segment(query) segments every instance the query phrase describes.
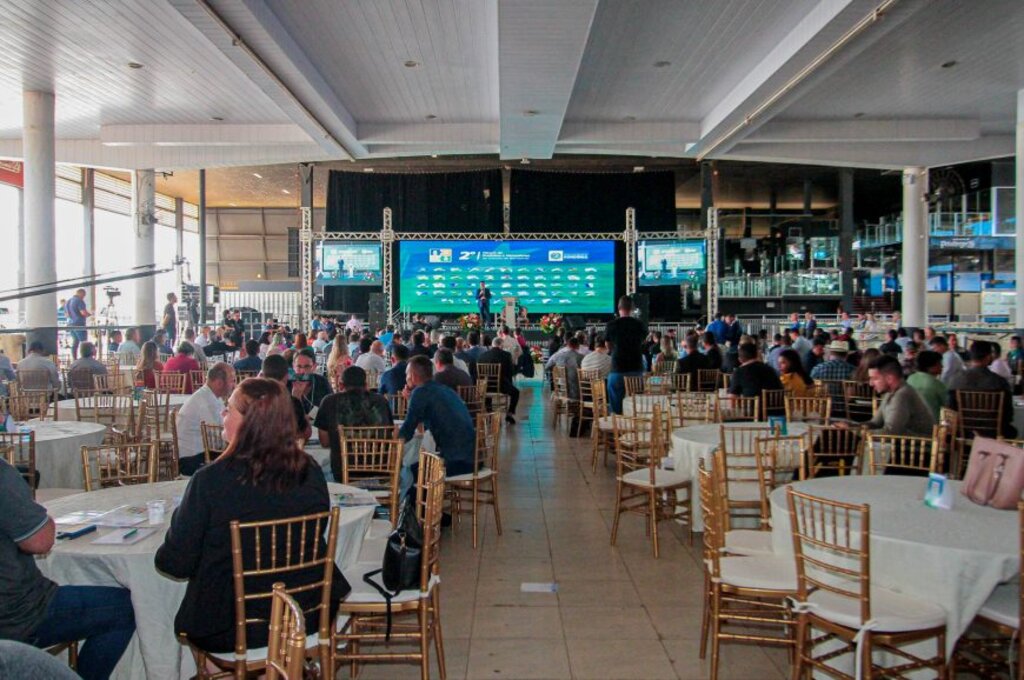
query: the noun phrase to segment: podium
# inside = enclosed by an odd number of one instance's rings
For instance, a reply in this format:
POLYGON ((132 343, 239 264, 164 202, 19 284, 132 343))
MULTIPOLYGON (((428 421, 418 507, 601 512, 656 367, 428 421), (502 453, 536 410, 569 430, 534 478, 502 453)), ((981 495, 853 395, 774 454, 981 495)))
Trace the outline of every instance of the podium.
POLYGON ((506 296, 502 298, 504 305, 499 316, 499 324, 506 326, 510 329, 515 329, 517 320, 517 308, 518 298, 513 296, 506 296))

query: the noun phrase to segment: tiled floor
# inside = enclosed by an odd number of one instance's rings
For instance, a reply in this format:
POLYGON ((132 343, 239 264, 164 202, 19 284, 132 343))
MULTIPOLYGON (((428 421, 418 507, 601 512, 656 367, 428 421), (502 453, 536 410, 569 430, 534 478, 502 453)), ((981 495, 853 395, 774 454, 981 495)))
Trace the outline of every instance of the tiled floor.
MULTIPOLYGON (((556 430, 544 408, 547 395, 537 381, 521 382, 520 422, 503 435, 500 500, 504 534, 496 536, 493 518, 488 508, 478 549, 472 549, 468 515, 456 534, 445 537, 442 556, 442 620, 449 678, 498 678, 509 680, 540 678, 615 679, 708 678, 708 663, 698 659, 702 584, 698 534, 692 548, 680 528, 662 523, 661 559, 655 560, 640 517, 625 516, 621 523, 617 547, 609 545, 615 485, 611 467, 591 473, 589 439, 577 440, 567 436, 564 423, 556 430), (523 593, 522 583, 557 583, 558 593, 523 593)), ((789 669, 784 650, 724 645, 720 679, 784 679, 789 669)), ((366 666, 360 678, 419 678, 416 667, 366 666)), ((435 662, 430 677, 438 677, 435 662)))

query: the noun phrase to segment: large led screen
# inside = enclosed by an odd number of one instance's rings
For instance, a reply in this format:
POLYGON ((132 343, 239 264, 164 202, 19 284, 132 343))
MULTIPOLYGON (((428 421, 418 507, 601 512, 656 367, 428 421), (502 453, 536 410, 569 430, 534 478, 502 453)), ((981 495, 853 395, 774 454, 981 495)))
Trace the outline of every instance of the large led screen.
POLYGON ((381 266, 381 245, 375 242, 341 242, 323 241, 316 244, 315 249, 316 284, 321 286, 336 285, 380 285, 382 281, 381 266))
POLYGON ((608 313, 614 310, 615 282, 615 249, 613 241, 473 241, 403 241, 399 247, 400 305, 411 312, 458 314, 477 311, 475 294, 481 280, 492 290, 491 312, 501 310, 503 297, 514 296, 532 313, 608 313))
POLYGON ((687 283, 702 285, 706 280, 706 242, 702 240, 661 240, 659 241, 639 241, 637 248, 637 285, 642 286, 677 285, 687 283))

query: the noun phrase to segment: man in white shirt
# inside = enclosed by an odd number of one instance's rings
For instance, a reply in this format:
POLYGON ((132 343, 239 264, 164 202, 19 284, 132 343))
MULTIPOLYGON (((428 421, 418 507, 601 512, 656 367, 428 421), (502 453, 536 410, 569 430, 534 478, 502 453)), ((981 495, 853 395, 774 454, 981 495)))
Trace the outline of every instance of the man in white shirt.
MULTIPOLYGON (((61 379, 57 368, 53 361, 46 356, 42 342, 38 341, 33 341, 29 346, 29 353, 17 363, 16 367, 19 381, 23 380, 23 373, 29 371, 44 371, 48 374, 50 387, 56 390, 61 389, 61 379)), ((38 388, 33 383, 30 388, 38 388)))
POLYGON ((329 344, 328 335, 326 331, 321 330, 317 334, 317 338, 313 341, 312 346, 316 352, 320 353, 325 351, 329 344))
POLYGON ((583 370, 597 370, 602 379, 606 379, 611 370, 611 358, 607 350, 605 339, 603 334, 598 334, 594 343, 594 350, 583 357, 580 367, 583 370))
POLYGON ((120 362, 126 365, 135 363, 141 352, 141 347, 139 343, 139 332, 138 328, 129 328, 125 333, 125 338, 118 348, 117 353, 120 362))
POLYGON ((204 451, 200 424, 204 423, 222 425, 225 402, 235 387, 235 373, 231 365, 220 361, 209 369, 205 384, 191 395, 177 412, 176 420, 179 448, 179 472, 186 476, 191 476, 205 464, 204 451))
POLYGON ((936 335, 929 341, 929 345, 933 351, 937 352, 942 355, 942 372, 939 379, 948 387, 966 370, 963 361, 959 355, 950 349, 948 342, 945 337, 936 335))
POLYGON ((208 326, 204 326, 200 331, 200 335, 195 338, 195 342, 193 344, 198 347, 204 348, 211 343, 210 334, 212 329, 208 326))
POLYGON ((512 335, 507 327, 503 327, 499 335, 502 342, 502 349, 510 353, 512 356, 513 365, 517 367, 522 353, 522 349, 517 339, 512 335))
POLYGON ((362 341, 362 348, 369 342, 369 347, 361 352, 355 362, 355 365, 361 368, 367 373, 374 372, 380 375, 389 368, 384 358, 384 348, 382 343, 378 340, 371 340, 367 338, 362 341))
POLYGON ((567 391, 570 399, 579 399, 579 389, 578 370, 580 366, 581 358, 578 352, 579 346, 579 341, 574 335, 568 339, 567 343, 553 354, 545 364, 545 369, 550 370, 556 366, 564 367, 566 371, 567 391))

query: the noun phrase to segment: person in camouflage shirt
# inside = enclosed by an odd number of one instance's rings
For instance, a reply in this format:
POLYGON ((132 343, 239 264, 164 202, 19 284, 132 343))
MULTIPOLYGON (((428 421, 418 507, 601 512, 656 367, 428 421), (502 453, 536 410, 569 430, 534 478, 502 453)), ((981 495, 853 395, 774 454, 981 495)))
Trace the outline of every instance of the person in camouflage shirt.
POLYGON ((314 421, 321 445, 330 448, 331 469, 335 480, 340 482, 342 478, 342 466, 340 454, 340 442, 337 429, 339 425, 354 427, 377 426, 393 426, 393 417, 389 402, 385 396, 366 390, 366 371, 356 366, 350 366, 341 375, 342 391, 328 395, 322 401, 314 421))

